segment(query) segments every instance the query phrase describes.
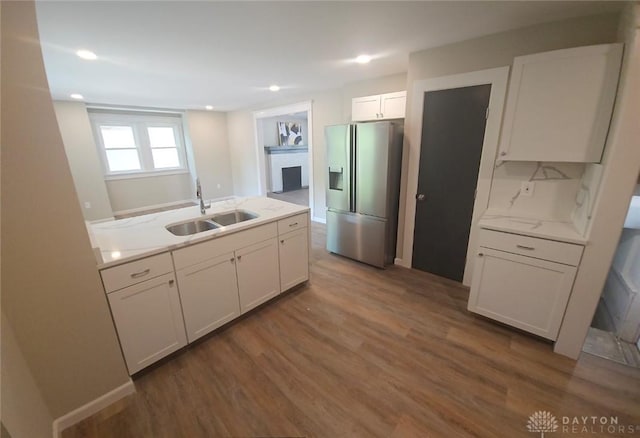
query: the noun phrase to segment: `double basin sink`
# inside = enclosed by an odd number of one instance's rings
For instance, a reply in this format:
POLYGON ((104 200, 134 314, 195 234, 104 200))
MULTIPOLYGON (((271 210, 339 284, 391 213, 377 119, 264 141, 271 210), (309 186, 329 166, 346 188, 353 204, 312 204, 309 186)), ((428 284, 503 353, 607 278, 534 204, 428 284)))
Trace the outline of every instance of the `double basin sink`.
POLYGON ((230 212, 216 214, 208 217, 199 218, 176 224, 166 226, 166 229, 173 234, 179 236, 184 236, 191 235, 246 221, 257 218, 257 214, 244 210, 235 210, 230 212))

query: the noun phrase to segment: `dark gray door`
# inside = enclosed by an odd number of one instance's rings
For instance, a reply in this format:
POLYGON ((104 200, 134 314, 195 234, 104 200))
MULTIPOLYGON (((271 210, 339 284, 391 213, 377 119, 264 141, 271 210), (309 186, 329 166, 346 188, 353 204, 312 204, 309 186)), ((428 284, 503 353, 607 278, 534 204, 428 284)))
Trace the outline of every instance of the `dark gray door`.
POLYGON ((435 91, 425 93, 423 112, 422 137, 417 194, 412 264, 414 268, 462 282, 464 270, 485 128, 491 85, 476 86, 435 91))

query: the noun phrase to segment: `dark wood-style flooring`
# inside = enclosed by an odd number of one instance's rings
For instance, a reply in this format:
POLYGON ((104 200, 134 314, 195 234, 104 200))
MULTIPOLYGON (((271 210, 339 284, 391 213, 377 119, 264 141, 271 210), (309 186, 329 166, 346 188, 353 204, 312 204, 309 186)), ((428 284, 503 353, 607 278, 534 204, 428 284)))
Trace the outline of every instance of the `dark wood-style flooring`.
POLYGON ((640 371, 585 354, 577 362, 553 353, 551 344, 470 314, 466 309, 468 290, 459 284, 425 273, 393 266, 383 271, 329 254, 324 249, 324 226, 313 224, 311 279, 307 285, 284 295, 134 378, 137 392, 64 432, 62 437, 284 437, 539 437, 527 431, 527 420, 534 411, 548 411, 558 418, 559 430, 544 436, 633 436, 640 433, 592 433, 594 426, 584 433, 563 433, 562 416, 617 416, 619 425, 640 425, 640 371))

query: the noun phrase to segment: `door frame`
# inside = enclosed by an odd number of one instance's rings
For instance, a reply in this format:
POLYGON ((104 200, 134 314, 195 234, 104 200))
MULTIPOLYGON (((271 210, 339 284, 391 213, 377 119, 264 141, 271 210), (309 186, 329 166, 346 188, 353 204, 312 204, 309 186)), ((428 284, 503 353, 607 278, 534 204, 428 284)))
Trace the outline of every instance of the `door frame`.
POLYGON ((310 217, 315 219, 314 210, 315 210, 314 203, 313 160, 313 123, 312 100, 291 104, 253 112, 254 140, 256 156, 256 162, 258 179, 257 184, 257 190, 260 196, 266 196, 267 192, 266 169, 266 164, 264 158, 264 145, 260 144, 260 127, 258 123, 260 119, 278 116, 284 116, 292 113, 307 112, 308 163, 309 197, 310 217))
POLYGON ((408 134, 405 139, 405 157, 407 157, 407 180, 405 194, 404 223, 404 234, 398 236, 398 242, 402 241, 402 259, 396 259, 395 263, 408 268, 412 267, 416 207, 415 200, 417 189, 421 148, 422 122, 425 93, 434 91, 490 84, 491 90, 489 101, 489 111, 486 125, 479 170, 476 197, 474 203, 463 282, 464 285, 470 286, 473 271, 474 257, 469 257, 476 247, 478 229, 477 222, 487 209, 498 146, 499 136, 510 68, 506 66, 491 69, 421 80, 414 83, 411 95, 411 110, 408 121, 408 134))

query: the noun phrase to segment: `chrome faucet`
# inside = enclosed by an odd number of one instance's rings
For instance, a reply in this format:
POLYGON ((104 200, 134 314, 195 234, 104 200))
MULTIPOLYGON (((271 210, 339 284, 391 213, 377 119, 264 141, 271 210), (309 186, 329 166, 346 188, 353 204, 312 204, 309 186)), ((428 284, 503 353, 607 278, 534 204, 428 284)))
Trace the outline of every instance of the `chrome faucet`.
POLYGON ((202 191, 200 182, 199 178, 196 178, 196 195, 199 201, 200 211, 202 215, 206 214, 206 208, 210 208, 210 202, 207 206, 205 204, 202 197, 202 191))

